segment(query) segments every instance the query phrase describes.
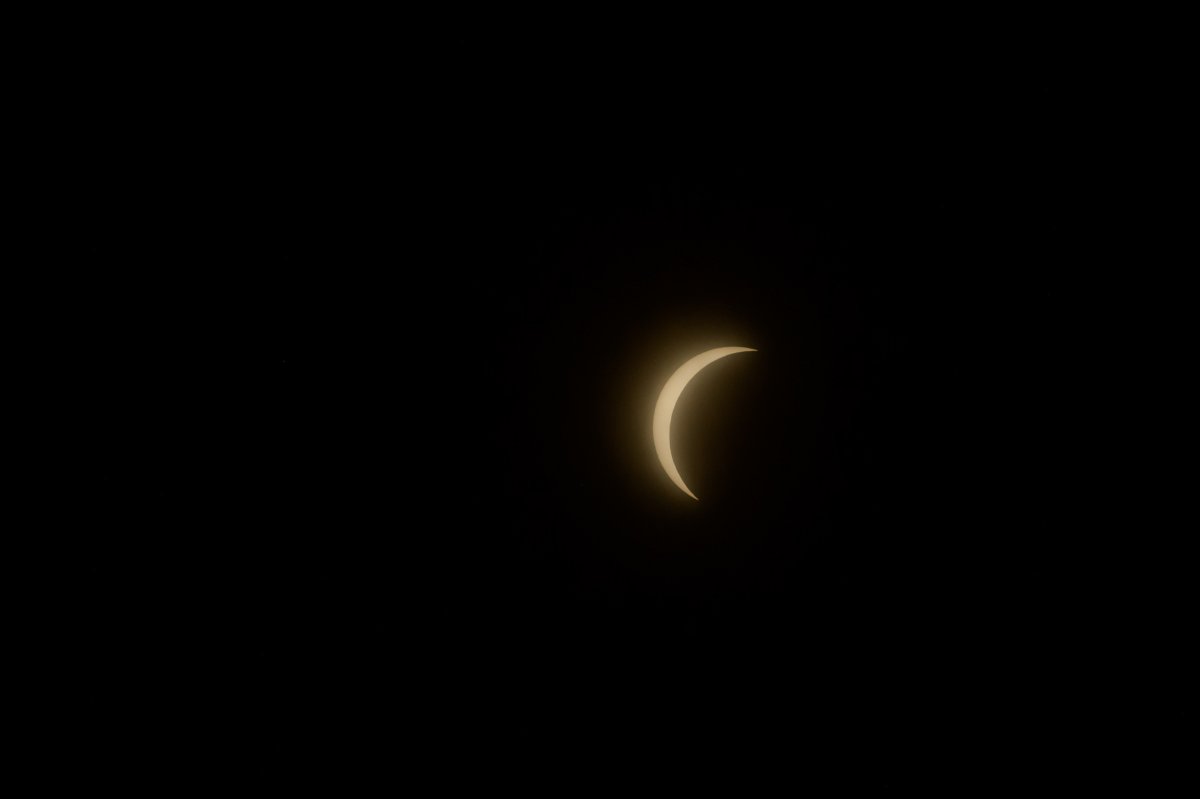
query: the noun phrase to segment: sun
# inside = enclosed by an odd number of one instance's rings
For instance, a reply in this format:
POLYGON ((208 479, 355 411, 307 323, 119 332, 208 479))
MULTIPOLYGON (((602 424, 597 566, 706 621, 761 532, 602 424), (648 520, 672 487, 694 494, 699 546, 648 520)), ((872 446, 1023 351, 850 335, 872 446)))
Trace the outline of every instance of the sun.
POLYGON ((660 393, 653 416, 653 439, 660 462, 669 477, 681 490, 694 499, 699 499, 687 486, 680 475, 672 456, 670 434, 671 422, 675 407, 683 391, 689 382, 706 366, 729 355, 744 352, 755 352, 755 349, 743 347, 723 347, 706 351, 690 359, 677 369, 667 381, 660 393))

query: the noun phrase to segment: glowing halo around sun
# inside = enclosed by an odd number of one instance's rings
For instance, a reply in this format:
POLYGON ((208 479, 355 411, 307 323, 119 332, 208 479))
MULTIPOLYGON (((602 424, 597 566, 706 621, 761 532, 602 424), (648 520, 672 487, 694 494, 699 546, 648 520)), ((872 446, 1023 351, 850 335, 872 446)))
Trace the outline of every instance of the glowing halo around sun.
POLYGON ((753 348, 739 347, 723 347, 706 351, 690 359, 677 369, 666 382, 657 401, 653 418, 653 438, 656 451, 662 467, 673 482, 689 496, 698 501, 698 497, 689 489, 682 479, 672 456, 670 434, 671 422, 675 407, 685 387, 703 368, 716 361, 729 355, 744 352, 756 352, 753 348))

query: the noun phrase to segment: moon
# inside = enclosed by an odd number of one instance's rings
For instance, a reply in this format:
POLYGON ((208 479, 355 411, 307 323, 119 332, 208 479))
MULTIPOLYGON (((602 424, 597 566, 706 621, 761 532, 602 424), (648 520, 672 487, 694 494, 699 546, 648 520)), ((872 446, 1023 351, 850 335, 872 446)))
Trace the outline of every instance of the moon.
POLYGON ((687 495, 698 501, 698 497, 685 484, 674 462, 671 450, 670 439, 671 420, 677 403, 685 387, 703 368, 716 361, 729 355, 744 352, 756 352, 753 348, 739 347, 722 347, 706 351, 690 359, 677 369, 666 382, 658 398, 653 417, 653 437, 656 451, 662 467, 673 482, 687 495))

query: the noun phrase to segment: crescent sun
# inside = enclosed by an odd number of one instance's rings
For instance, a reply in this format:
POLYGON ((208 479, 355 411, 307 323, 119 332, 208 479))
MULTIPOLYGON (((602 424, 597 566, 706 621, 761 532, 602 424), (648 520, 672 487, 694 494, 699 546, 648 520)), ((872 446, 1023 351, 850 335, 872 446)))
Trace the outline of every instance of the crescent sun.
POLYGON ((664 386, 658 398, 653 417, 653 437, 656 451, 662 467, 670 478, 681 490, 694 499, 699 500, 684 482, 674 462, 671 450, 670 439, 671 421, 676 404, 688 383, 706 366, 726 356, 743 352, 755 352, 753 348, 737 347, 722 347, 706 351, 688 360, 673 373, 664 386))

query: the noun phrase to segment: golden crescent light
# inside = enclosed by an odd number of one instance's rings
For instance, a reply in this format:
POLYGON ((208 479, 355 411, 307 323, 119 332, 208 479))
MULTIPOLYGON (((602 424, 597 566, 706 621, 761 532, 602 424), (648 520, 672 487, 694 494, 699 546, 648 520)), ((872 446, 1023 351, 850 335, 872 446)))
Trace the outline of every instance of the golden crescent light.
POLYGON ((664 386, 660 394, 655 408, 653 420, 653 437, 656 451, 662 466, 673 482, 683 491, 694 499, 699 500, 684 482, 674 462, 671 450, 670 437, 671 421, 676 404, 688 383, 706 366, 729 355, 744 352, 755 352, 753 348, 737 347, 722 347, 706 351, 688 360, 673 373, 664 386))

